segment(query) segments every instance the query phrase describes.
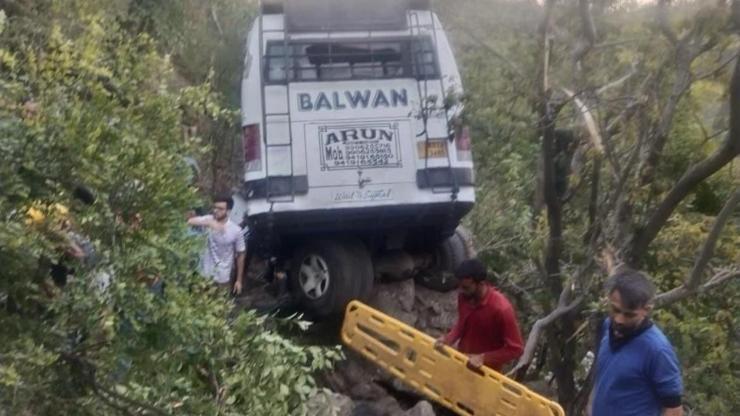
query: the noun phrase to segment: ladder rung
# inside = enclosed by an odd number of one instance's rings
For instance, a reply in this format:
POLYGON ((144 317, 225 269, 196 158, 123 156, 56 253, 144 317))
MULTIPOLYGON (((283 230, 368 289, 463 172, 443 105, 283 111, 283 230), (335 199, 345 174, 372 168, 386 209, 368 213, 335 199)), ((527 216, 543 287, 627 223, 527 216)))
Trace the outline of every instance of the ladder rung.
POLYGON ((271 144, 267 143, 266 146, 267 148, 274 147, 288 147, 292 146, 292 143, 283 143, 271 144))

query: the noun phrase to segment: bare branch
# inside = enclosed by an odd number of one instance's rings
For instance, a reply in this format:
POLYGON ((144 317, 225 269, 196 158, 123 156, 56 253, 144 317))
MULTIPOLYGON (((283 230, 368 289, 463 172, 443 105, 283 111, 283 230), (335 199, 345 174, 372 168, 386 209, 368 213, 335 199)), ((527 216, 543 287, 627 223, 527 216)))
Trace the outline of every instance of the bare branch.
MULTIPOLYGON (((672 303, 682 299, 698 291, 700 287, 701 279, 708 264, 714 253, 715 248, 722 231, 733 214, 735 209, 740 203, 740 187, 738 187, 726 203, 716 218, 713 226, 706 240, 689 276, 682 286, 660 295, 656 299, 656 304, 664 305, 672 303)), ((720 273, 711 279, 703 286, 704 290, 716 286, 718 281, 723 282, 727 280, 726 273, 720 273)), ((728 274, 739 273, 736 269, 735 271, 728 274)))
POLYGON ((740 278, 740 269, 736 269, 734 270, 725 270, 721 271, 716 274, 705 283, 700 289, 701 292, 705 292, 711 290, 724 284, 735 278, 740 278))
POLYGON ((633 157, 629 159, 628 163, 630 166, 629 172, 622 169, 621 164, 614 151, 610 142, 611 136, 617 133, 617 126, 624 121, 628 120, 636 114, 638 109, 645 104, 645 100, 642 96, 642 92, 646 87, 652 78, 652 76, 648 76, 642 83, 638 91, 639 96, 635 98, 615 117, 610 120, 604 131, 605 135, 603 141, 606 158, 612 171, 612 175, 622 186, 627 178, 627 174, 631 171, 632 165, 637 162, 637 156, 639 156, 642 140, 640 140, 640 145, 635 147, 635 149, 632 153, 633 157))
POLYGON ((224 32, 218 17, 215 4, 214 6, 213 4, 210 9, 211 13, 211 16, 215 24, 219 34, 223 39, 225 37, 224 32))
POLYGON ((603 86, 596 90, 596 94, 600 95, 604 93, 610 89, 615 88, 623 84, 637 74, 637 70, 638 62, 633 62, 630 71, 622 77, 603 86))
POLYGON ((667 14, 667 8, 672 0, 660 0, 658 6, 658 23, 662 32, 674 47, 673 54, 675 71, 672 91, 666 103, 662 105, 663 109, 660 117, 650 136, 650 143, 642 157, 640 172, 640 181, 642 185, 647 185, 653 181, 657 164, 661 157, 663 148, 667 142, 669 133, 679 104, 690 88, 693 81, 691 70, 692 63, 700 56, 708 51, 718 43, 718 37, 712 34, 707 41, 702 41, 704 36, 702 29, 703 25, 698 20, 678 38, 669 25, 667 14))
POLYGON ((519 359, 516 366, 508 374, 512 375, 525 368, 532 362, 538 344, 544 330, 554 322, 563 316, 569 313, 579 306, 584 300, 584 296, 580 296, 568 305, 560 305, 546 316, 537 320, 534 324, 530 332, 522 355, 519 359))
POLYGON ((740 52, 736 52, 730 56, 720 63, 717 67, 713 69, 694 76, 694 80, 701 80, 717 76, 723 69, 729 65, 734 61, 740 56, 740 52))
POLYGON ((603 141, 598 129, 595 119, 592 112, 587 105, 580 100, 573 92, 563 87, 562 90, 567 96, 573 100, 576 108, 583 119, 594 147, 600 154, 604 153, 603 141))
POLYGON ((716 274, 705 283, 692 290, 684 286, 678 287, 657 296, 655 300, 655 307, 660 308, 665 307, 699 293, 705 293, 721 286, 734 279, 740 278, 740 269, 734 270, 724 270, 716 274))
POLYGON ((558 109, 553 104, 550 99, 551 92, 548 77, 551 46, 550 27, 555 0, 548 0, 545 4, 545 15, 543 19, 541 36, 543 44, 542 55, 542 72, 541 76, 539 112, 540 120, 539 127, 542 138, 542 148, 544 196, 547 211, 549 234, 545 255, 545 268, 551 292, 556 295, 562 292, 562 285, 559 265, 562 246, 562 205, 556 191, 555 180, 556 171, 554 163, 555 159, 555 121, 558 109))
POLYGON ((583 37, 583 41, 578 44, 573 54, 573 59, 575 63, 579 63, 593 48, 596 43, 597 37, 595 25, 592 18, 589 0, 579 0, 579 13, 581 20, 583 37))
POLYGON ((645 226, 637 232, 631 244, 630 261, 633 265, 639 265, 641 259, 647 249, 681 201, 700 183, 724 167, 740 154, 740 59, 737 59, 735 68, 730 88, 730 131, 721 147, 715 151, 712 155, 689 168, 651 215, 645 226))
POLYGON ((601 43, 594 46, 594 49, 604 49, 638 42, 647 38, 648 37, 644 37, 640 38, 637 38, 621 40, 617 41, 607 42, 601 43))
POLYGON ((644 228, 638 231, 632 244, 631 261, 634 265, 639 264, 639 260, 644 255, 647 248, 663 227, 670 216, 683 199, 699 184, 729 163, 738 155, 737 149, 733 149, 729 139, 723 146, 708 158, 691 167, 671 190, 653 213, 644 228))
POLYGON ((585 37, 591 45, 595 44, 597 39, 597 35, 595 25, 591 13, 590 4, 590 0, 579 0, 579 11, 581 20, 583 27, 583 33, 585 37))
POLYGON ((735 191, 716 218, 713 227, 708 236, 704 244, 700 255, 697 259, 690 276, 688 280, 685 284, 690 289, 697 287, 705 269, 714 252, 719 237, 727 222, 732 215, 735 208, 740 202, 740 186, 735 191))
POLYGON ((678 37, 670 26, 668 19, 668 8, 670 4, 671 0, 659 0, 657 10, 657 15, 656 19, 660 30, 663 35, 669 40, 669 42, 675 45, 679 42, 678 37))
POLYGON ((643 185, 652 182, 654 176, 654 172, 660 158, 663 149, 668 140, 668 135, 674 119, 675 114, 682 99, 688 91, 691 85, 691 74, 690 69, 692 61, 687 50, 684 46, 680 45, 676 48, 675 79, 673 83, 672 90, 667 102, 664 106, 657 125, 651 135, 651 140, 646 152, 643 156, 642 165, 640 169, 641 177, 641 182, 643 185))

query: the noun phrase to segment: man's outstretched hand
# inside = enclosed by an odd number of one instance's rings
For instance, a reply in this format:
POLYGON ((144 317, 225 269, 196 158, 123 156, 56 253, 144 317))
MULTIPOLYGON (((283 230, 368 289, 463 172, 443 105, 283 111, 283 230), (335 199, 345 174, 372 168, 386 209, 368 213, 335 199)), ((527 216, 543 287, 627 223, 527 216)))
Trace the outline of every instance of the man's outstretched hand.
POLYGON ((468 364, 473 368, 478 369, 484 365, 484 355, 482 354, 471 354, 473 355, 469 355, 469 359, 468 364))
POLYGON ((234 284, 232 291, 233 294, 236 295, 240 295, 242 292, 242 282, 239 280, 237 280, 234 284))
POLYGON ((445 345, 447 345, 444 340, 444 337, 439 337, 441 338, 436 339, 434 344, 434 348, 440 350, 442 350, 445 345))

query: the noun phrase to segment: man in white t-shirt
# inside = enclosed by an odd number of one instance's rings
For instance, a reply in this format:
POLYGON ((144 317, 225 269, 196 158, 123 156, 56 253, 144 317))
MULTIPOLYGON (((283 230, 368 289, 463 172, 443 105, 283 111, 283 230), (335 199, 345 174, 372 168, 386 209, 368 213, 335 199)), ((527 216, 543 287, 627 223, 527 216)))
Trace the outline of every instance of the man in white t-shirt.
POLYGON ((246 246, 241 227, 235 223, 229 220, 229 214, 234 204, 232 196, 220 196, 214 199, 211 215, 190 218, 187 223, 192 226, 205 227, 207 232, 206 245, 202 254, 200 264, 201 272, 204 276, 211 277, 218 286, 229 287, 231 274, 236 259, 236 280, 233 287, 233 293, 240 294, 243 286, 246 246))

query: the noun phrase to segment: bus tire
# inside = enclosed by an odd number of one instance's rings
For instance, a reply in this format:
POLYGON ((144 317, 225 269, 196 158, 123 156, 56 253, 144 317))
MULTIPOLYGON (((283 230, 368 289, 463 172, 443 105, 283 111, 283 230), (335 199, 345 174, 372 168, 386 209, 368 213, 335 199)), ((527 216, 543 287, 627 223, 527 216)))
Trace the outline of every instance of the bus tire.
POLYGON ((346 305, 360 293, 365 284, 358 278, 364 274, 358 274, 358 269, 366 263, 354 245, 343 241, 327 240, 320 240, 303 245, 294 253, 290 269, 290 285, 292 293, 309 316, 320 318, 324 318, 332 316, 341 316, 346 305))
POLYGON ((454 234, 439 244, 435 251, 435 267, 428 271, 417 276, 417 283, 432 290, 443 292, 448 292, 457 288, 458 283, 454 275, 455 270, 462 262, 475 256, 475 251, 472 245, 472 238, 470 233, 462 227, 458 227, 454 234))

